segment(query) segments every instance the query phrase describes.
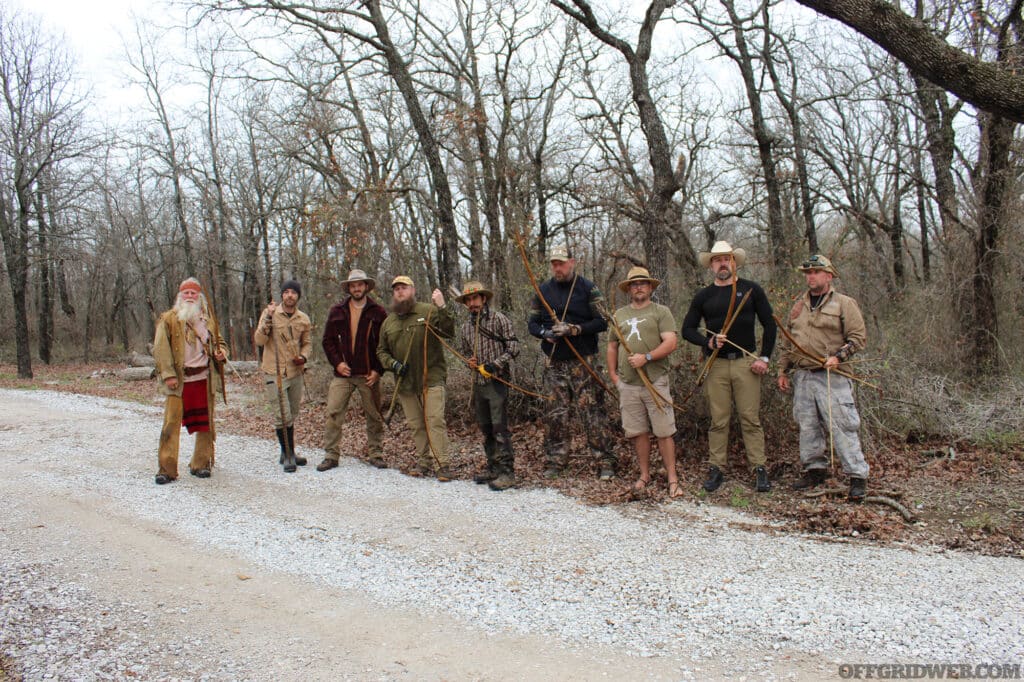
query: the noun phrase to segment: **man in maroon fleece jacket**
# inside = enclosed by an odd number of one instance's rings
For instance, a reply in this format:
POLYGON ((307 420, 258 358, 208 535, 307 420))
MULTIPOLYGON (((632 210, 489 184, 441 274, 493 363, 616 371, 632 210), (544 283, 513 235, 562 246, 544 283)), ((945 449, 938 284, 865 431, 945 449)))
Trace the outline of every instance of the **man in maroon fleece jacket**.
POLYGON ((359 269, 353 269, 342 284, 350 295, 330 309, 325 327, 322 345, 328 360, 334 368, 334 377, 329 385, 324 440, 325 459, 317 466, 317 471, 325 471, 338 466, 343 421, 351 396, 357 391, 366 421, 368 462, 379 468, 388 467, 382 455, 383 424, 379 382, 383 370, 376 354, 381 323, 387 315, 387 311, 367 294, 375 288, 375 280, 359 269))

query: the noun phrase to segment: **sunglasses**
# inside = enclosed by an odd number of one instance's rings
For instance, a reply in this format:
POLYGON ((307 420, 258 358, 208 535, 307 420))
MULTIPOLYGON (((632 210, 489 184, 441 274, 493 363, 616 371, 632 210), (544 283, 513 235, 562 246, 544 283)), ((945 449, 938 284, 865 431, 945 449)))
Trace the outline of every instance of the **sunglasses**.
POLYGON ((818 256, 814 256, 802 262, 801 267, 805 269, 812 268, 821 268, 823 269, 828 267, 824 259, 818 256))

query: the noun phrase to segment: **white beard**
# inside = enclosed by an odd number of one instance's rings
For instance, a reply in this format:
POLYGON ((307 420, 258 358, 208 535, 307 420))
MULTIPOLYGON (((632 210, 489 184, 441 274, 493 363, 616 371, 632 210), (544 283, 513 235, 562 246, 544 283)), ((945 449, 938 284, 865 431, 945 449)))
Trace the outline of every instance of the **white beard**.
POLYGON ((187 323, 194 321, 200 316, 201 310, 200 302, 195 302, 179 301, 175 306, 175 310, 179 321, 187 323))

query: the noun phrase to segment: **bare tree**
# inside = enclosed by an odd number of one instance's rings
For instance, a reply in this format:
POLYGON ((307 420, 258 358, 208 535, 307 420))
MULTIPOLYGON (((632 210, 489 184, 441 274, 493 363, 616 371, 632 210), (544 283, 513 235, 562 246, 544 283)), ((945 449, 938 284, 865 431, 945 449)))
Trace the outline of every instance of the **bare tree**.
POLYGON ((33 225, 40 217, 34 204, 37 187, 42 175, 55 164, 76 155, 77 127, 81 98, 75 93, 71 61, 55 39, 45 33, 36 19, 16 13, 7 5, 0 5, 0 150, 0 238, 3 242, 6 267, 12 293, 18 373, 21 378, 32 378, 27 305, 30 243, 33 225))
MULTIPOLYGON (((668 264, 669 236, 673 231, 673 198, 682 186, 681 175, 673 165, 671 148, 649 84, 647 66, 651 56, 653 34, 657 24, 666 10, 674 4, 674 0, 652 0, 648 6, 638 34, 635 48, 602 26, 587 0, 570 0, 571 4, 557 0, 551 0, 553 5, 586 28, 597 39, 621 53, 628 66, 633 101, 637 109, 647 145, 653 178, 644 205, 641 224, 646 262, 655 273, 666 273, 668 264)), ((662 287, 662 301, 667 305, 671 303, 671 294, 667 284, 662 287)))

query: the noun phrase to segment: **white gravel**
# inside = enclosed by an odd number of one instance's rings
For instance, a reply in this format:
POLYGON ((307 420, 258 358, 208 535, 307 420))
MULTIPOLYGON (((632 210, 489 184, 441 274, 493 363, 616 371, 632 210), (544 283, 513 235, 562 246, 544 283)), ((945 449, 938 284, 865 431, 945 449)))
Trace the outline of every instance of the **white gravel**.
MULTIPOLYGON (((214 476, 206 482, 187 476, 187 457, 182 457, 182 479, 160 488, 152 483, 161 409, 61 393, 0 391, 0 399, 35 402, 66 415, 88 415, 90 428, 71 429, 63 422, 0 430, 0 452, 34 448, 38 465, 29 474, 31 485, 74 495, 101 495, 120 515, 159 522, 195 544, 238 556, 267 570, 287 569, 310 582, 360 590, 384 606, 450 615, 483 632, 511 631, 549 636, 573 645, 596 643, 618 646, 638 657, 677 657, 680 678, 693 677, 693 665, 715 659, 727 674, 757 674, 780 656, 796 653, 827 662, 1021 662, 1024 658, 1024 560, 847 544, 733 528, 732 520, 759 526, 759 520, 727 510, 676 502, 653 508, 591 508, 549 490, 518 490, 497 494, 468 482, 437 483, 343 459, 340 467, 322 475, 308 467, 293 475, 281 475, 269 441, 220 434, 214 476), (85 453, 102 460, 73 469, 64 465, 85 453)), ((14 660, 27 679, 112 679, 116 669, 144 678, 175 663, 153 653, 153 633, 144 610, 130 599, 102 605, 74 585, 50 580, 46 563, 17 551, 0 553, 0 652, 14 660)), ((223 658, 211 669, 180 669, 182 679, 260 678, 260 673, 223 658)), ((315 464, 321 452, 307 447, 303 453, 315 464)))

